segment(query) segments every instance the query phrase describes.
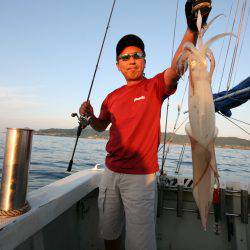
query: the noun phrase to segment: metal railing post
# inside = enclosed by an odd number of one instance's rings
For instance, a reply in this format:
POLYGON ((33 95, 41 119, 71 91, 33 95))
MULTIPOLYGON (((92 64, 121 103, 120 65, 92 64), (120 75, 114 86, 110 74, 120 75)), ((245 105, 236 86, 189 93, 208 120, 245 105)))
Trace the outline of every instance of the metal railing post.
POLYGON ((0 197, 0 215, 4 215, 8 216, 8 212, 10 212, 9 216, 13 216, 21 214, 28 210, 28 206, 26 201, 26 197, 28 180, 28 173, 30 161, 31 152, 32 144, 33 130, 27 129, 9 128, 7 129, 6 140, 5 153, 4 157, 2 173, 2 179, 0 197))

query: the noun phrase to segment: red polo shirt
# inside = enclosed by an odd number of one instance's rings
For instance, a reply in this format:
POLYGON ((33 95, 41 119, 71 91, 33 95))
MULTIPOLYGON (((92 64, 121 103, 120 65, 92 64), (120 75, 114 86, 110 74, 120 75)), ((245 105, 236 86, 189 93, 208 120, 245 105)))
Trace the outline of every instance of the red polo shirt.
POLYGON ((110 93, 105 99, 102 105, 99 117, 101 119, 106 120, 112 123, 110 130, 110 137, 106 147, 108 153, 106 157, 106 166, 111 170, 115 172, 131 174, 150 174, 159 170, 157 153, 160 140, 160 123, 161 107, 163 102, 166 97, 174 93, 176 91, 168 92, 165 86, 164 79, 164 72, 163 72, 150 79, 145 79, 141 82, 135 85, 129 86, 125 85, 110 93))

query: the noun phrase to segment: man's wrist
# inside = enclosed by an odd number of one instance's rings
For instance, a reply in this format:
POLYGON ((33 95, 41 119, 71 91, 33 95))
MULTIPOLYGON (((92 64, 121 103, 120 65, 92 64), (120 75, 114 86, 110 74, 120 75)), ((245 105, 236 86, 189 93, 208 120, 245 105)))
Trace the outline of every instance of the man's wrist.
POLYGON ((94 115, 92 116, 90 116, 89 121, 90 126, 92 122, 93 124, 93 122, 96 118, 94 115))
POLYGON ((187 26, 187 30, 188 32, 194 34, 192 35, 198 36, 198 30, 193 30, 187 26))

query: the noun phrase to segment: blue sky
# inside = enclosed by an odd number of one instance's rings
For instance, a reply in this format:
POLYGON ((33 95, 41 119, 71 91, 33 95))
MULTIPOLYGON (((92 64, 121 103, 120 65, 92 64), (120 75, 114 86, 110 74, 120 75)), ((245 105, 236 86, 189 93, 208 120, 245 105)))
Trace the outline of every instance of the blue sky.
MULTIPOLYGON (((1 0, 0 7, 0 131, 4 131, 6 127, 29 127, 34 129, 47 128, 71 128, 77 126, 76 119, 69 117, 71 113, 77 111, 82 101, 86 99, 91 81, 112 3, 112 0, 100 1, 95 0, 89 1, 71 1, 35 0, 11 1, 1 0)), ((116 69, 115 60, 115 47, 118 40, 125 34, 132 33, 139 35, 145 42, 147 57, 146 76, 151 77, 167 68, 170 64, 176 1, 117 0, 93 89, 91 97, 91 101, 97 116, 103 100, 108 93, 124 84, 124 79, 116 69)), ((249 76, 249 66, 250 50, 247 46, 250 42, 250 32, 248 25, 236 75, 234 85, 249 76)), ((235 136, 250 139, 248 135, 217 115, 217 125, 219 129, 219 136, 235 136)), ((172 130, 177 114, 177 106, 181 101, 186 81, 180 81, 177 93, 171 98, 170 105, 169 130, 172 130)), ((180 0, 177 21, 175 49, 186 29, 184 9, 185 0, 180 0)), ((227 15, 233 0, 220 1, 214 0, 211 17, 221 13, 227 15)), ((224 32, 227 18, 223 17, 216 21, 205 36, 205 40, 216 34, 224 32)), ((233 111, 233 117, 250 122, 249 116, 250 104, 246 103, 233 111)), ((217 62, 223 39, 211 46, 217 62)), ((228 72, 232 57, 230 52, 221 89, 225 89, 228 72)), ((213 89, 218 90, 218 82, 221 76, 222 65, 214 77, 213 89)), ((166 108, 166 103, 162 109, 162 125, 164 125, 166 108)), ((187 110, 187 94, 186 94, 183 111, 187 110)), ((225 56, 226 45, 221 55, 225 56)), ((187 116, 181 115, 180 122, 187 116)), ((184 133, 184 126, 179 132, 184 133)), ((235 0, 233 11, 237 5, 235 0)), ((229 20, 231 25, 233 17, 229 20)), ((229 41, 227 37, 225 44, 229 41)), ((246 130, 250 128, 245 125, 246 130)))

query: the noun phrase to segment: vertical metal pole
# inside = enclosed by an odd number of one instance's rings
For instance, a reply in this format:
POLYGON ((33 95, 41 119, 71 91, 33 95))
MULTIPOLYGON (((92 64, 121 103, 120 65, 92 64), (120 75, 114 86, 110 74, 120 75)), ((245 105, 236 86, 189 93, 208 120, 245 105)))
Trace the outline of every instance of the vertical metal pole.
POLYGON ((220 218, 222 223, 225 223, 227 218, 226 217, 226 186, 222 186, 220 189, 220 198, 219 196, 220 204, 220 218))
POLYGON ((28 172, 30 160, 32 144, 33 130, 27 129, 7 128, 6 143, 4 159, 2 173, 1 194, 0 205, 0 210, 7 211, 13 210, 17 210, 23 208, 26 202, 26 198, 28 178, 28 172))
POLYGON ((246 190, 241 190, 241 222, 245 224, 248 224, 248 191, 246 190))
POLYGON ((183 187, 182 185, 178 185, 177 188, 177 217, 183 217, 183 187))
POLYGON ((184 179, 180 178, 178 178, 177 183, 178 184, 177 187, 177 217, 183 217, 183 195, 184 183, 184 179))

